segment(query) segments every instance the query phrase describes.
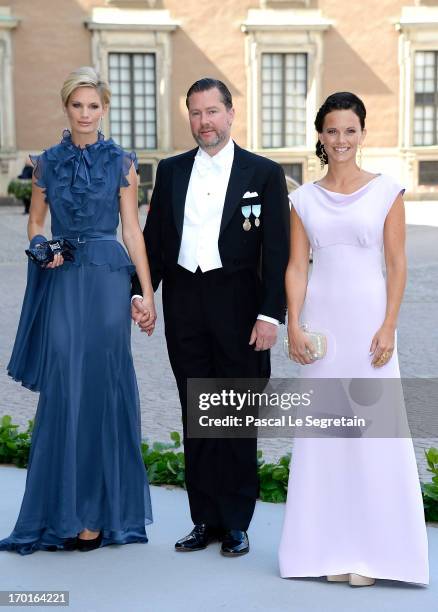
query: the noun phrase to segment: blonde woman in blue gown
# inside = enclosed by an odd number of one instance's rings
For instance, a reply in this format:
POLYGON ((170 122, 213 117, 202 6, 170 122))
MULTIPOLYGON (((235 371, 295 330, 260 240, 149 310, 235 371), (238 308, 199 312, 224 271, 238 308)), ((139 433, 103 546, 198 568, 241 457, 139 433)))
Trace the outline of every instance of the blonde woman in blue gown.
POLYGON ((72 72, 63 85, 61 97, 71 129, 64 132, 61 142, 32 158, 34 165, 33 189, 28 230, 31 247, 42 242, 46 213, 50 208, 52 237, 69 239, 75 246, 73 263, 58 256, 44 269, 29 261, 27 287, 14 349, 8 368, 9 374, 28 388, 40 392, 32 440, 25 491, 18 519, 12 534, 0 543, 0 550, 15 551, 24 555, 40 550, 92 550, 105 545, 148 541, 144 526, 152 521, 148 481, 141 453, 139 398, 130 345, 131 320, 130 299, 131 274, 136 270, 143 290, 143 307, 148 319, 148 335, 152 333, 156 316, 147 258, 138 218, 136 157, 99 133, 99 126, 110 102, 110 89, 89 66, 72 72), (128 255, 115 237, 120 215, 128 255))

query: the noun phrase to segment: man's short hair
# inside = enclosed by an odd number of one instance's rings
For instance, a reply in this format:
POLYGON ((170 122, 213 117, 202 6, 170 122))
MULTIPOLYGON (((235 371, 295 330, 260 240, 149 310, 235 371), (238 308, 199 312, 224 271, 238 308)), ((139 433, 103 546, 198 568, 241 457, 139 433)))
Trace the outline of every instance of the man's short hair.
POLYGON ((233 106, 231 93, 226 85, 221 81, 217 79, 205 77, 192 84, 187 93, 186 98, 186 105, 189 110, 189 99, 191 95, 198 92, 205 91, 215 88, 217 88, 221 95, 223 104, 229 111, 233 106))

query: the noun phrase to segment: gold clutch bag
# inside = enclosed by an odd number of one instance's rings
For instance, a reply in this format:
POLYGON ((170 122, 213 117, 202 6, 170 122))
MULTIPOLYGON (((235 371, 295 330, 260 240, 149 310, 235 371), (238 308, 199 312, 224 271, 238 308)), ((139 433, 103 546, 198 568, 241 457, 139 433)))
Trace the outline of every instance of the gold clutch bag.
MULTIPOLYGON (((309 330, 308 326, 307 324, 303 324, 300 326, 308 340, 312 343, 314 350, 312 354, 313 359, 318 360, 322 359, 326 355, 327 349, 327 340, 326 336, 322 333, 309 330)), ((284 341, 284 349, 287 356, 291 359, 289 350, 289 346, 288 335, 286 334, 284 341)))

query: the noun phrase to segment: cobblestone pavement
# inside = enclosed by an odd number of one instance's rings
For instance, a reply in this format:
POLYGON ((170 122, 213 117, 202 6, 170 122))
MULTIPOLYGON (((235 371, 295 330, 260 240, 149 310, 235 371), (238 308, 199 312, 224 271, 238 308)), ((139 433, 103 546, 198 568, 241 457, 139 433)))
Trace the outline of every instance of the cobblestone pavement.
MULTIPOLYGON (((438 227, 408 226, 408 246, 409 280, 399 320, 398 345, 402 376, 407 377, 438 377, 438 227)), ((37 403, 37 395, 20 386, 9 378, 5 372, 17 326, 26 279, 26 263, 23 250, 27 247, 26 230, 27 217, 23 216, 21 207, 0 207, 0 307, 2 315, 0 319, 0 416, 9 413, 18 424, 25 426, 28 419, 33 418, 37 403)), ((176 387, 168 360, 165 344, 160 293, 157 297, 159 317, 154 335, 150 339, 133 327, 132 346, 141 397, 143 436, 152 441, 168 441, 170 431, 181 431, 180 411, 176 387)), ((292 449, 291 439, 263 439, 258 442, 267 460, 274 460, 292 449)), ((279 378, 293 376, 296 372, 296 367, 282 356, 281 340, 274 349, 272 356, 272 375, 279 378)), ((423 437, 414 441, 420 474, 422 480, 430 480, 430 475, 426 470, 423 449, 438 445, 438 439, 423 437)), ((141 211, 141 223, 143 227, 145 212, 141 211)), ((280 341, 285 333, 282 325, 280 332, 280 341)), ((435 412, 438 406, 430 406, 435 412)))

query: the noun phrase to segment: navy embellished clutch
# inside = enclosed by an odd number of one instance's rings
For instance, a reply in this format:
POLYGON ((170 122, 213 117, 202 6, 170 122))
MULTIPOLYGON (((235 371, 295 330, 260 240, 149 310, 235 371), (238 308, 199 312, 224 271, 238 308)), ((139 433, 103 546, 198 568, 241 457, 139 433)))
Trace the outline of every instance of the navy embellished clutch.
POLYGON ((26 253, 29 258, 38 265, 43 268, 48 264, 53 261, 55 254, 61 254, 65 261, 74 261, 74 255, 72 251, 76 249, 74 245, 66 239, 61 238, 57 240, 51 240, 42 242, 30 248, 25 250, 26 253))

